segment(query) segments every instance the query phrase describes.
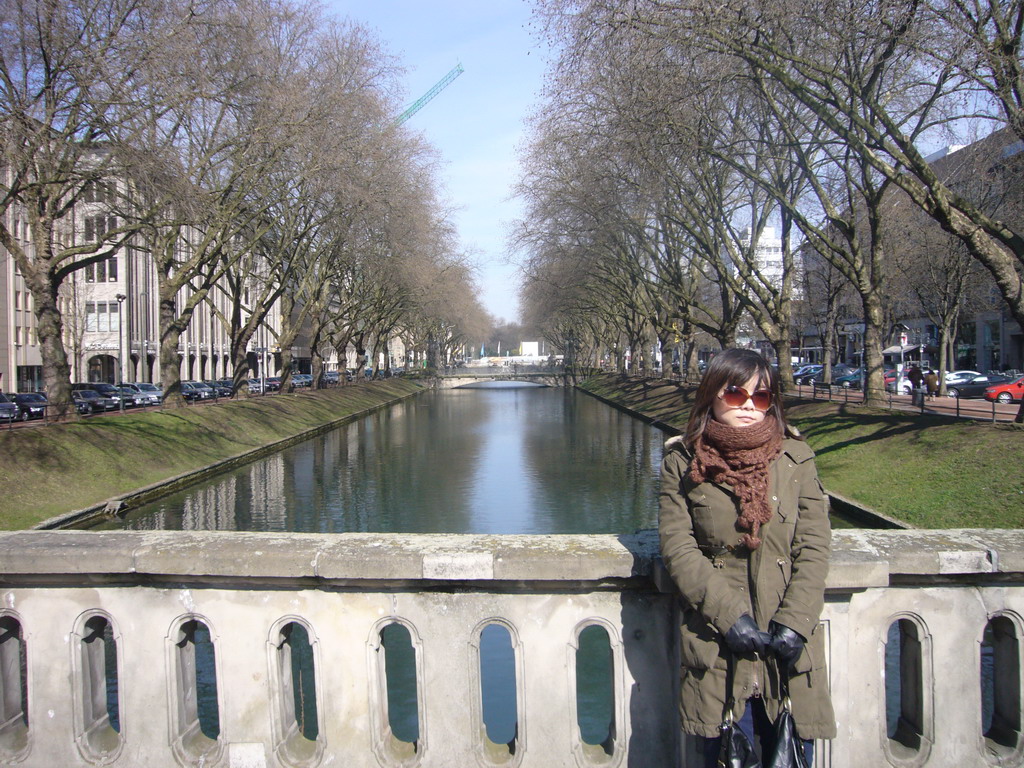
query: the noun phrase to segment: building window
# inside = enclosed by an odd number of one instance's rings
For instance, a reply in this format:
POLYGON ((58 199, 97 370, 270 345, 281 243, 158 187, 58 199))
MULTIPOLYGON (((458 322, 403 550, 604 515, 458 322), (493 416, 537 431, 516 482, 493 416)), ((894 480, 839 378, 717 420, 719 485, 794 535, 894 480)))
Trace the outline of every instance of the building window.
POLYGON ((86 332, 119 332, 119 320, 117 302, 86 302, 86 332))
POLYGON ((84 218, 84 237, 86 242, 96 242, 102 240, 106 233, 117 227, 117 220, 116 216, 101 215, 96 216, 88 216, 84 218))
POLYGON ((112 202, 114 195, 114 186, 112 182, 94 181, 89 181, 84 188, 83 197, 84 202, 97 203, 112 202))
POLYGON ((116 282, 118 278, 118 265, 116 256, 112 256, 107 259, 86 266, 84 270, 86 282, 116 282))

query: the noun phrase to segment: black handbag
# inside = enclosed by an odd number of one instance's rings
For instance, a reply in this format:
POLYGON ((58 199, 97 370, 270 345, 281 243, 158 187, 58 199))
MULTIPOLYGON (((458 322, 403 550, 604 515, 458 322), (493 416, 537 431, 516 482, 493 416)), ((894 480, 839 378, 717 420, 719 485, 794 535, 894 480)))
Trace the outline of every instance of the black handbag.
POLYGON ((763 768, 746 734, 734 723, 731 708, 732 702, 730 698, 730 710, 720 726, 721 743, 718 761, 718 768, 763 768))
POLYGON ((792 706, 788 688, 788 668, 780 669, 782 704, 778 717, 774 724, 775 734, 775 751, 767 768, 808 768, 804 755, 803 742, 797 732, 792 713, 792 706))
POLYGON ((734 658, 729 653, 727 672, 726 701, 726 709, 723 716, 723 723, 719 726, 720 736, 720 747, 718 759, 718 768, 762 768, 762 765, 745 733, 739 728, 734 719, 735 700, 733 696, 734 658))

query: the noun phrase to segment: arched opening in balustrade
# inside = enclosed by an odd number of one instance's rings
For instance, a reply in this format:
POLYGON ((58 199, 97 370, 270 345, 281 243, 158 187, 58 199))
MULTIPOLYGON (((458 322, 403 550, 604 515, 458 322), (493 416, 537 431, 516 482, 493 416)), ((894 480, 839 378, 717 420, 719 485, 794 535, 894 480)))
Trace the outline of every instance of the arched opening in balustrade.
POLYGON ((902 617, 891 623, 887 631, 884 654, 887 751, 899 761, 920 758, 923 747, 933 741, 932 726, 932 706, 930 694, 931 680, 931 644, 922 624, 916 618, 902 617))
POLYGON ((481 733, 480 746, 486 763, 501 765, 514 761, 519 750, 520 735, 519 730, 520 717, 518 692, 520 675, 518 669, 516 649, 518 643, 509 626, 496 620, 489 620, 480 628, 476 647, 480 703, 481 733))
POLYGON ((83 617, 74 633, 75 651, 75 737, 79 749, 88 760, 96 762, 107 762, 115 758, 123 745, 121 716, 119 660, 118 648, 119 636, 110 617, 103 614, 95 613, 83 617))
POLYGON ((981 645, 980 672, 982 698, 982 729, 987 749, 995 755, 1009 758, 1021 749, 1021 686, 1020 639, 1017 626, 1013 620, 1006 616, 995 616, 986 624, 981 645))
POLYGON ((178 625, 171 635, 174 677, 172 687, 173 746, 180 760, 187 764, 198 762, 213 762, 218 758, 220 729, 215 645, 207 624, 195 618, 189 618, 178 625))
POLYGON ((576 722, 583 751, 589 762, 604 762, 614 754, 616 737, 615 657, 608 629, 600 624, 588 624, 579 631, 576 639, 575 660, 575 684, 576 722))
POLYGON ((318 686, 318 644, 310 628, 301 620, 290 618, 279 623, 272 636, 272 672, 275 701, 274 713, 276 752, 284 764, 300 766, 316 764, 320 760, 324 747, 317 696, 318 686))
POLYGON ((0 615, 0 757, 12 759, 19 758, 28 746, 28 714, 27 697, 28 693, 26 649, 20 622, 11 615, 0 615))
POLYGON ((382 754, 383 759, 401 763, 413 760, 424 751, 420 674, 420 641, 406 624, 392 619, 377 625, 371 640, 371 650, 376 670, 377 685, 372 693, 374 698, 373 717, 377 725, 378 736, 374 743, 374 749, 382 754))

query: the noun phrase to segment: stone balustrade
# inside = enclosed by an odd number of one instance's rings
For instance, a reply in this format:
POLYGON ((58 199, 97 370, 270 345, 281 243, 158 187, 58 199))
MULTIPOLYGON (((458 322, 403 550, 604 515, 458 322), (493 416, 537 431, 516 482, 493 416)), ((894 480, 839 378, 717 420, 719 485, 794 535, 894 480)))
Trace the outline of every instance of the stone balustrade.
MULTIPOLYGON (((690 740, 679 737, 676 721, 675 595, 659 565, 653 531, 630 536, 526 536, 28 531, 0 535, 0 764, 26 766, 324 766, 565 767, 695 765, 690 740), (515 727, 508 741, 493 742, 485 725, 480 637, 489 626, 506 632, 513 658, 515 727), (577 698, 577 649, 592 626, 605 636, 610 687, 607 726, 596 739, 582 734, 577 711, 592 705, 577 698), (412 655, 413 723, 397 729, 391 717, 389 632, 400 627, 412 655)), ((817 767, 1022 765, 1020 644, 1024 633, 1024 531, 837 531, 824 615, 839 736, 818 746, 817 767)))

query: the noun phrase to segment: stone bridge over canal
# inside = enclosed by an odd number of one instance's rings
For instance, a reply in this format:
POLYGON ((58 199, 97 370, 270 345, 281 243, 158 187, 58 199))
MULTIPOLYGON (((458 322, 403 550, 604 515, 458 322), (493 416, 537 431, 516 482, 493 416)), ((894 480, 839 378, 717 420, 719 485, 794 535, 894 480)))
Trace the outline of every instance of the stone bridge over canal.
MULTIPOLYGON (((655 530, 632 535, 529 536, 251 533, 184 531, 25 531, 0 534, 0 764, 25 768, 88 767, 318 768, 331 765, 359 768, 693 768, 700 764, 691 739, 682 739, 675 704, 680 660, 678 599, 659 562, 655 530), (507 633, 513 659, 515 734, 508 744, 491 742, 483 718, 482 633, 493 625, 507 633), (409 742, 392 730, 388 706, 391 674, 382 637, 392 624, 405 628, 414 658, 416 736, 409 742), (596 631, 607 639, 603 674, 610 687, 603 734, 584 739, 580 715, 593 704, 577 696, 577 656, 583 634, 596 631), (309 660, 306 668, 293 664, 293 653, 309 660)), ((836 530, 821 625, 829 657, 828 677, 839 726, 837 739, 817 744, 815 768, 984 768, 1024 763, 1021 644, 1024 637, 1024 531, 908 531, 836 530), (891 703, 887 675, 898 681, 899 696, 891 703)))
POLYGON ((568 376, 562 368, 521 365, 513 365, 504 366, 476 367, 462 367, 439 372, 434 382, 434 387, 440 389, 448 389, 482 384, 488 382, 518 382, 551 387, 561 387, 567 385, 568 376))

